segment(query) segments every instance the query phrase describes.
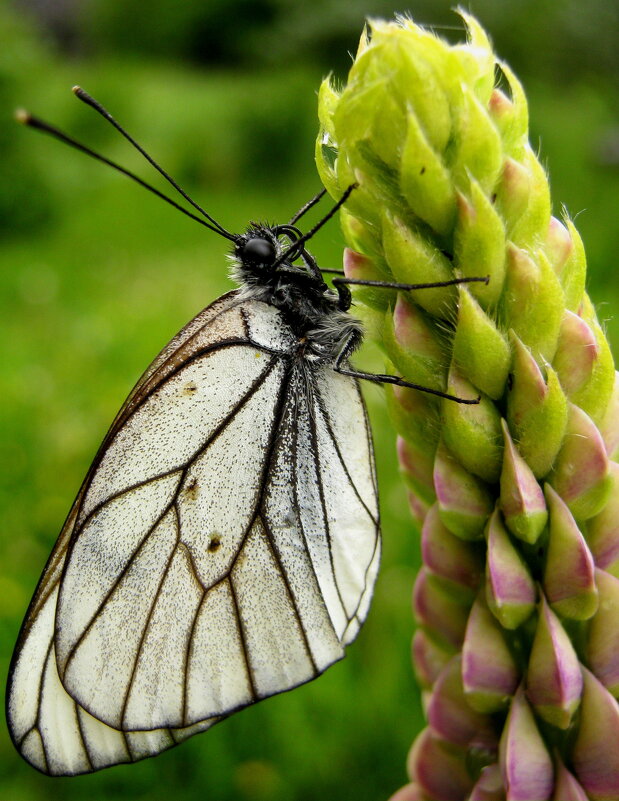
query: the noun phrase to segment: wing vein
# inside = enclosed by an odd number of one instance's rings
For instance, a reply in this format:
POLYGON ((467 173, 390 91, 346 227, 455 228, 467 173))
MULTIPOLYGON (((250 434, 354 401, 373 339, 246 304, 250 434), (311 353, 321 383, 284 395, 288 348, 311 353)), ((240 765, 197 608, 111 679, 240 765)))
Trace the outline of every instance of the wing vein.
POLYGON ((308 416, 312 449, 315 455, 316 467, 316 477, 325 529, 328 545, 329 561, 335 589, 343 611, 346 618, 349 622, 346 609, 338 582, 333 561, 332 542, 331 534, 322 479, 322 475, 320 454, 318 448, 318 441, 315 418, 310 413, 308 416))
POLYGON ((344 459, 337 441, 327 412, 325 408, 321 393, 317 385, 314 386, 317 402, 316 404, 320 412, 329 436, 348 481, 359 501, 374 524, 377 525, 378 521, 363 499, 351 475, 344 459))
POLYGON ((281 556, 276 546, 270 529, 264 515, 261 515, 261 521, 265 531, 267 541, 274 559, 278 566, 293 610, 293 613, 298 622, 304 646, 313 669, 315 676, 319 673, 309 642, 308 636, 301 616, 299 612, 298 604, 293 594, 287 574, 283 566, 281 556))
MULTIPOLYGON (((169 556, 165 567, 163 571, 150 607, 135 655, 133 666, 129 679, 122 706, 120 717, 121 725, 124 725, 126 712, 129 698, 135 677, 139 660, 146 637, 150 627, 150 623, 164 582, 167 576, 173 559, 178 549, 178 544, 172 550, 169 556)), ((178 525, 178 516, 177 518, 177 527, 178 525)))

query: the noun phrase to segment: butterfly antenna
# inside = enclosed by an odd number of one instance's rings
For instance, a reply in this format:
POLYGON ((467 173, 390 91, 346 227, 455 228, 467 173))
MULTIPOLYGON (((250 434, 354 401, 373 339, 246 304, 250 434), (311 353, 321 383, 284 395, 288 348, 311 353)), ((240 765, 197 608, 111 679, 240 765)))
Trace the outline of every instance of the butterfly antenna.
POLYGON ((217 228, 222 235, 232 240, 234 237, 183 190, 180 186, 144 149, 116 120, 103 106, 83 89, 78 86, 74 86, 72 90, 76 97, 99 113, 103 118, 113 125, 126 140, 140 153, 181 195, 186 200, 217 228))
POLYGON ((219 227, 215 227, 191 212, 132 172, 81 143, 64 133, 59 129, 23 110, 16 110, 15 115, 16 120, 22 124, 45 133, 107 165, 128 177, 187 216, 211 230, 234 242, 234 237, 219 227))
MULTIPOLYGON (((306 242, 315 235, 315 233, 323 227, 326 222, 328 222, 346 201, 354 189, 358 187, 358 183, 353 183, 346 189, 340 198, 330 210, 316 225, 303 235, 296 240, 277 260, 273 265, 274 268, 287 258, 293 251, 297 250, 300 245, 306 242)), ((316 202, 321 197, 317 196, 316 202)))
POLYGON ((310 200, 303 205, 299 210, 291 219, 288 224, 293 225, 308 211, 315 205, 319 202, 326 193, 326 189, 323 189, 310 200))

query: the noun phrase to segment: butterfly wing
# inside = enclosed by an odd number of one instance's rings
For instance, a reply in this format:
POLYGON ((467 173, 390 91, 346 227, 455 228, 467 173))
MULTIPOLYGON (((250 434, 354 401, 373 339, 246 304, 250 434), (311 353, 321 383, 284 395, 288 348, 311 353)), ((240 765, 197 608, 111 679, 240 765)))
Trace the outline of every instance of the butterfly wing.
POLYGON ((148 369, 121 410, 95 460, 45 572, 23 628, 11 671, 8 716, 15 742, 28 760, 49 773, 76 773, 156 753, 251 702, 306 682, 341 657, 366 614, 378 563, 378 518, 371 446, 363 404, 356 382, 294 358, 295 338, 277 311, 264 303, 238 300, 233 292, 208 308, 177 336, 148 369))

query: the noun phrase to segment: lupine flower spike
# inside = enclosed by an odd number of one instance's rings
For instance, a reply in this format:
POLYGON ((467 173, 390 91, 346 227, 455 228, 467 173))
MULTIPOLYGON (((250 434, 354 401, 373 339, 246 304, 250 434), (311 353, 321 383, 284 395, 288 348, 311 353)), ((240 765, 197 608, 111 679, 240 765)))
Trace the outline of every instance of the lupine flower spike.
POLYGON ((571 220, 553 218, 547 177, 528 141, 528 113, 524 91, 510 68, 496 58, 485 32, 474 18, 460 10, 468 32, 467 42, 453 46, 404 17, 392 23, 372 21, 363 35, 344 89, 324 81, 319 96, 320 133, 315 152, 322 181, 335 199, 351 184, 358 184, 341 215, 348 247, 343 264, 348 277, 415 283, 488 276, 488 282, 396 293, 361 288, 356 309, 385 353, 391 370, 411 381, 462 397, 481 397, 478 405, 465 405, 400 388, 387 388, 389 408, 399 435, 397 450, 415 518, 420 521, 423 564, 415 585, 413 603, 418 625, 413 642, 414 667, 423 689, 428 725, 414 741, 408 760, 409 782, 391 801, 617 801, 619 797, 619 475, 619 389, 609 348, 585 289, 586 262, 582 242, 571 220))

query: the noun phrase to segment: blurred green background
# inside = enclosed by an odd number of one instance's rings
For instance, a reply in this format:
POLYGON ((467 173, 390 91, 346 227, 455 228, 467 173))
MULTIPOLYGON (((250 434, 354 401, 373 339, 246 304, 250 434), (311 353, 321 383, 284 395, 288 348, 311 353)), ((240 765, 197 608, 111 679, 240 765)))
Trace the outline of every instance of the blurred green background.
MULTIPOLYGON (((0 234, 2 338, 0 536, 0 658, 3 678, 25 608, 62 522, 92 456, 122 400, 151 358, 186 321, 230 286, 226 276, 226 244, 110 170, 10 122, 13 108, 23 105, 162 186, 150 170, 110 126, 73 98, 68 88, 78 82, 108 106, 149 151, 226 227, 239 231, 251 219, 285 220, 320 187, 313 164, 316 88, 329 70, 344 78, 366 15, 388 16, 403 9, 449 38, 460 36, 460 21, 450 10, 451 0, 418 0, 403 8, 381 1, 319 0, 307 4, 286 0, 64 0, 0 3, 0 234)), ((405 782, 405 752, 422 724, 419 699, 410 668, 410 592, 418 559, 418 534, 409 517, 393 456, 393 439, 380 389, 369 387, 367 394, 375 435, 384 527, 384 561, 370 618, 347 658, 314 683, 251 708, 158 758, 76 779, 49 779, 33 771, 14 752, 4 727, 0 727, 0 798, 21 801, 52 799, 247 799, 382 799, 405 782)), ((619 196, 619 7, 614 0, 473 0, 467 5, 488 29, 499 52, 522 78, 530 100, 531 139, 550 172, 556 214, 564 203, 583 234, 589 258, 589 289, 617 353, 619 326, 611 319, 619 305, 617 208, 619 196)), ((342 241, 336 221, 311 243, 322 266, 340 266, 342 241)), ((358 361, 378 367, 381 362, 370 348, 358 361)))

